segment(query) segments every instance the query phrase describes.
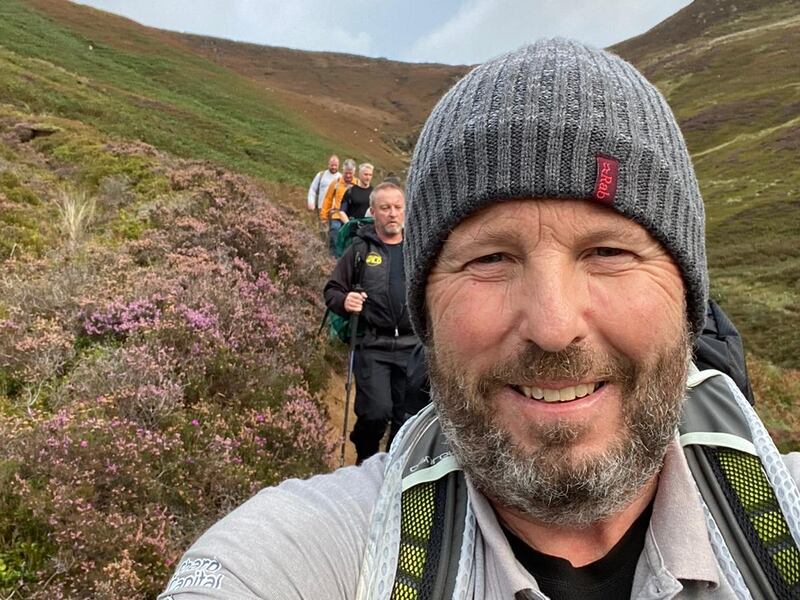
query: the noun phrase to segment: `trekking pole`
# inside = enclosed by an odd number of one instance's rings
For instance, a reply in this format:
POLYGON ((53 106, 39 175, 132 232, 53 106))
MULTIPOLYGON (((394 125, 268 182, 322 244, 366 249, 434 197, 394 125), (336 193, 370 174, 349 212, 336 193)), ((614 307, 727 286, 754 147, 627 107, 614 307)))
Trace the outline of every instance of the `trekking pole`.
MULTIPOLYGON (((350 335, 349 346, 348 369, 345 385, 345 403, 344 408, 343 431, 340 460, 340 467, 344 466, 345 460, 345 453, 348 430, 349 407, 350 395, 353 381, 354 359, 356 349, 357 331, 360 312, 351 314, 349 323, 350 335)), ((354 269, 354 282, 353 291, 358 292, 362 292, 361 280, 363 268, 363 259, 359 253, 356 253, 354 269)))
POLYGON ((323 316, 319 329, 317 333, 317 337, 321 335, 328 321, 328 318, 331 312, 329 308, 326 308, 326 310, 323 316))

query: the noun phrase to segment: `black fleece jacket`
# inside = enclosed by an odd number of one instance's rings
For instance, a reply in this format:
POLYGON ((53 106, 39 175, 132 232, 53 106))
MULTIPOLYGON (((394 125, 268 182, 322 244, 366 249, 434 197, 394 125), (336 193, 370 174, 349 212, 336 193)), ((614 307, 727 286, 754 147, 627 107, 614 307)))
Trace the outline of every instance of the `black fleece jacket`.
POLYGON ((389 250, 378 237, 373 225, 367 225, 360 228, 352 244, 340 258, 323 292, 326 305, 334 312, 343 317, 350 317, 344 306, 346 294, 354 289, 354 280, 355 255, 359 252, 364 262, 362 280, 362 286, 368 297, 364 304, 361 317, 368 328, 387 330, 397 329, 400 334, 408 333, 412 330, 404 296, 397 304, 403 307, 401 314, 394 314, 390 298, 389 273, 391 268, 389 250))

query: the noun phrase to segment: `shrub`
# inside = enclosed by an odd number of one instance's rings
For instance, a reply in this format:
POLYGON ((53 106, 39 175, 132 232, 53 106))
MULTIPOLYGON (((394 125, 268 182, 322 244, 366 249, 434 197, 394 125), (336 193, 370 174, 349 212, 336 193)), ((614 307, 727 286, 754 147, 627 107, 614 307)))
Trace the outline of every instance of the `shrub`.
MULTIPOLYGON (((31 420, 4 419, 2 440, 16 484, 6 490, 0 513, 18 512, 21 505, 29 511, 27 531, 47 531, 46 542, 59 551, 35 575, 51 579, 50 588, 30 597, 102 597, 111 584, 117 596, 152 597, 160 591, 174 564, 190 540, 222 514, 236 506, 262 486, 272 484, 289 475, 303 476, 324 468, 332 448, 323 442, 328 426, 306 390, 295 387, 287 392, 288 402, 278 410, 247 411, 232 418, 221 407, 207 402, 191 411, 183 411, 171 426, 157 430, 116 415, 116 403, 111 397, 76 402, 49 417, 37 413, 31 420)), ((43 544, 40 535, 24 540, 27 544, 43 544)))
MULTIPOLYGON (((0 443, 5 451, 0 467, 0 595, 20 594, 27 598, 151 598, 162 589, 181 553, 202 530, 265 485, 326 470, 332 455, 328 421, 318 399, 320 374, 310 372, 324 363, 325 347, 314 336, 322 310, 320 291, 330 262, 316 237, 271 203, 247 180, 203 164, 182 163, 168 169, 160 163, 157 177, 130 169, 123 174, 140 182, 169 180, 172 190, 147 206, 146 224, 116 246, 100 245, 88 227, 87 199, 70 195, 73 217, 65 239, 81 244, 79 254, 66 247, 37 261, 16 261, 0 278, 0 393, 0 443)), ((104 199, 103 218, 113 228, 134 203, 124 179, 109 179, 99 198, 119 194, 119 211, 104 199)), ((147 155, 136 163, 139 169, 159 158, 147 155)))

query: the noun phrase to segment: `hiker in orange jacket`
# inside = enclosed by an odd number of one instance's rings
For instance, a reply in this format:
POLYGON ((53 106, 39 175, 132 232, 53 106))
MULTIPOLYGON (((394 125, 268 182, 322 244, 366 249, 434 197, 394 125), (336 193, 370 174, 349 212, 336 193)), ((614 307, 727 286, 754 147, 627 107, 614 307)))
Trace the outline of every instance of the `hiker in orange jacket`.
POLYGON ((344 222, 341 218, 340 214, 341 204, 346 191, 359 182, 355 176, 356 162, 352 159, 348 159, 343 162, 342 177, 330 184, 326 193, 320 212, 320 223, 328 225, 329 251, 333 257, 335 254, 335 243, 338 232, 341 228, 344 222))

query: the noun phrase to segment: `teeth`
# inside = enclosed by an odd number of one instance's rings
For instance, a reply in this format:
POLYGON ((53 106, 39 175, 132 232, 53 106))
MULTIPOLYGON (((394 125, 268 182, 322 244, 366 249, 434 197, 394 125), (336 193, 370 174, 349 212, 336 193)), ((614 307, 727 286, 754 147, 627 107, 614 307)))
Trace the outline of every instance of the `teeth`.
POLYGON ((532 387, 524 386, 520 388, 525 395, 536 400, 543 400, 546 402, 562 402, 569 401, 586 396, 593 392, 602 385, 599 382, 594 384, 580 384, 576 386, 571 386, 559 389, 544 389, 533 386, 532 387))
POLYGON ((577 390, 577 386, 573 387, 570 387, 559 390, 559 401, 569 401, 575 399, 577 390))
POLYGON ((559 391, 557 390, 544 389, 544 398, 545 402, 550 402, 559 401, 560 397, 559 391))

